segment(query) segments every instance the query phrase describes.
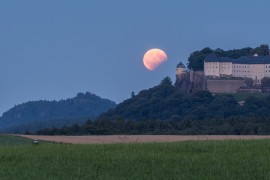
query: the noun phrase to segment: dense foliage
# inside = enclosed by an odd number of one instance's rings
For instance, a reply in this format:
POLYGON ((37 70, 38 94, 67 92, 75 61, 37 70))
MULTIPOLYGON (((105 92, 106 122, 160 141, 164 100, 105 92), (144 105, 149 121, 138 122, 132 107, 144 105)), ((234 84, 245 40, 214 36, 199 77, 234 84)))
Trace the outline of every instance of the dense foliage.
POLYGON ((45 129, 38 132, 40 134, 270 134, 270 95, 263 98, 250 96, 246 98, 244 105, 240 106, 233 95, 213 95, 207 91, 199 91, 189 96, 179 90, 172 85, 171 80, 167 77, 157 86, 141 92, 129 99, 121 103, 114 109, 100 115, 96 121, 89 120, 87 123, 81 126, 75 125, 71 127, 64 127, 60 129, 45 129))
POLYGON ((220 57, 229 57, 235 59, 236 59, 242 56, 251 56, 255 54, 256 53, 260 56, 269 56, 269 49, 268 45, 263 45, 265 44, 258 46, 260 47, 252 48, 248 47, 240 49, 235 49, 226 51, 219 48, 215 50, 213 50, 207 47, 199 51, 196 51, 191 54, 188 59, 188 67, 189 69, 198 70, 203 70, 204 62, 204 60, 208 54, 214 54, 220 57))
POLYGON ((269 77, 265 77, 261 79, 261 83, 262 87, 270 87, 270 78, 269 77))
POLYGON ((76 97, 64 100, 56 101, 32 101, 18 105, 3 114, 3 115, 0 119, 0 131, 19 132, 26 129, 33 130, 40 129, 46 127, 52 127, 54 126, 61 127, 65 125, 70 125, 76 122, 83 122, 81 120, 85 121, 90 118, 95 118, 102 113, 116 106, 115 103, 107 99, 103 99, 93 94, 88 92, 84 93, 78 93, 76 97))

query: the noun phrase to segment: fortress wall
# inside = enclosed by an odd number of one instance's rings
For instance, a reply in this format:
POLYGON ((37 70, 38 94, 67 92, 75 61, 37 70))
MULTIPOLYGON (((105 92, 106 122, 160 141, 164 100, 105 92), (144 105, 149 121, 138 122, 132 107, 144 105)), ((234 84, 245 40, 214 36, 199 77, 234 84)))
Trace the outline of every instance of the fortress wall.
POLYGON ((213 93, 237 93, 240 87, 245 85, 244 80, 207 80, 207 90, 208 90, 213 93))
POLYGON ((242 93, 260 93, 263 91, 259 88, 255 89, 256 88, 251 88, 247 89, 239 89, 239 91, 237 92, 242 93))

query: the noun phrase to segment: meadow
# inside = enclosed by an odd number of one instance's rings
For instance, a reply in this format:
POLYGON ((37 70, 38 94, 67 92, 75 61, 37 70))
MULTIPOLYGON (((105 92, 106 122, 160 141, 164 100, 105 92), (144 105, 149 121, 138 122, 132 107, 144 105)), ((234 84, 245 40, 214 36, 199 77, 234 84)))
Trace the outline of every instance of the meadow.
MULTIPOLYGON (((0 175, 1 179, 96 179, 266 179, 270 177, 270 140, 235 140, 213 141, 192 141, 172 143, 147 143, 83 145, 65 144, 42 142, 37 146, 33 145, 27 140, 15 137, 11 141, 9 136, 9 143, 0 144, 0 175)), ((2 140, 8 137, 0 136, 2 140)))
POLYGON ((9 135, 0 134, 0 147, 4 146, 17 145, 23 145, 30 144, 31 140, 29 139, 24 138, 20 137, 13 136, 9 135))

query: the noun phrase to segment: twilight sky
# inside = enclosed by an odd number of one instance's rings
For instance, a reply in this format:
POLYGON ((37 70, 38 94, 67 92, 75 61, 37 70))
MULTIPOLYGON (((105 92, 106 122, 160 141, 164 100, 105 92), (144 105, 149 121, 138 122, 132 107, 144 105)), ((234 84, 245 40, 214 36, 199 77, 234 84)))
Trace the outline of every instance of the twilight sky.
POLYGON ((129 97, 133 90, 136 94, 141 90, 147 89, 159 83, 166 76, 170 76, 175 81, 175 68, 179 61, 183 61, 186 65, 189 54, 204 47, 228 49, 247 47, 256 47, 262 44, 270 44, 270 23, 269 13, 270 1, 266 0, 249 1, 243 0, 169 0, 138 0, 134 1, 120 0, 48 0, 44 1, 30 0, 1 0, 0 6, 0 115, 15 105, 32 100, 58 100, 73 97, 79 92, 92 92, 102 97, 111 99, 118 103, 129 97), (151 48, 161 48, 168 54, 168 61, 152 72, 147 70, 142 63, 144 53, 151 48))

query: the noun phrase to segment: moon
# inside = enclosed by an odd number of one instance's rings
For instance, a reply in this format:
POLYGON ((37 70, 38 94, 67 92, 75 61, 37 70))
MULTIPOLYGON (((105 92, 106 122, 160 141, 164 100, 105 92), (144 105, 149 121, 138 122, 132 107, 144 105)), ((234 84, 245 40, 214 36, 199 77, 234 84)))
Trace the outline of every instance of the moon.
POLYGON ((148 70, 153 71, 164 62, 167 60, 167 56, 165 52, 164 51, 160 49, 154 48, 155 49, 151 49, 147 51, 144 55, 143 60, 144 65, 148 70))

